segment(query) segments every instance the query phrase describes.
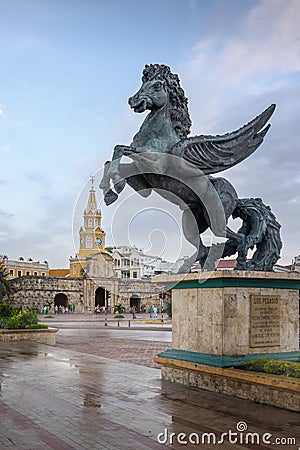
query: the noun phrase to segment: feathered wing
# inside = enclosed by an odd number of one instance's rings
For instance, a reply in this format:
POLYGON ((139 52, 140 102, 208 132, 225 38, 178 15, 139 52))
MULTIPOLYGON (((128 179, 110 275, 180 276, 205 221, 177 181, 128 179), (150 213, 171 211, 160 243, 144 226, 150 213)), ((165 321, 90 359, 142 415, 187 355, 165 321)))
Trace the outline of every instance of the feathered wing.
POLYGON ((214 136, 206 135, 199 135, 182 140, 172 147, 171 153, 175 155, 183 158, 197 167, 206 174, 216 173, 227 169, 237 164, 242 161, 254 152, 262 142, 271 125, 265 126, 277 106, 273 104, 254 119, 236 131, 221 135, 214 136))

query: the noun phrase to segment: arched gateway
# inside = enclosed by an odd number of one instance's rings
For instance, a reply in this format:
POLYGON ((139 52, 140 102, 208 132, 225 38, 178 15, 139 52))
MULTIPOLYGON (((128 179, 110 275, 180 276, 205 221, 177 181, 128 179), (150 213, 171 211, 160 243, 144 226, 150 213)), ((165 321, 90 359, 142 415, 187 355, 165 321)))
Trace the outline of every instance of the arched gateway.
POLYGON ((130 308, 131 308, 135 307, 137 311, 140 311, 141 303, 141 298, 135 294, 133 294, 130 298, 130 308))
POLYGON ((60 306, 67 307, 68 305, 68 298, 65 294, 61 293, 60 293, 56 295, 55 296, 54 301, 54 305, 59 307, 60 306))
POLYGON ((105 300, 106 290, 102 287, 98 287, 95 292, 95 306, 103 307, 107 306, 105 304, 105 300))

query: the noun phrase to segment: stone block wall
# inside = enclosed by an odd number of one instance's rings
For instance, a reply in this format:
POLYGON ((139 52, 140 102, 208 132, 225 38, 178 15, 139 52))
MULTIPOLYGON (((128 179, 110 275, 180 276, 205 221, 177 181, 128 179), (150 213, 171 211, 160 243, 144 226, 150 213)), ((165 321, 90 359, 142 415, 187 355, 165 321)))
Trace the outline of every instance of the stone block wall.
POLYGON ((13 293, 3 300, 16 307, 22 306, 25 310, 29 307, 35 307, 41 310, 47 301, 54 301, 56 294, 62 294, 66 295, 68 303, 74 304, 76 312, 86 312, 95 307, 95 293, 98 287, 101 287, 110 293, 109 305, 112 306, 121 302, 128 312, 130 308, 130 298, 133 296, 140 299, 140 303, 149 306, 158 302, 160 286, 147 280, 123 280, 116 277, 83 277, 79 278, 59 277, 47 277, 25 276, 11 280, 13 289, 13 293))
POLYGON ((25 277, 16 278, 12 280, 13 293, 5 301, 14 306, 21 306, 25 309, 29 307, 36 307, 40 310, 44 306, 47 301, 54 301, 55 295, 62 293, 66 295, 69 302, 74 304, 77 312, 83 311, 84 300, 83 295, 83 280, 78 278, 48 277, 43 277, 27 276, 25 277))
POLYGON ((163 365, 160 359, 162 379, 218 393, 249 400, 268 405, 299 412, 299 391, 300 385, 298 379, 289 379, 283 380, 283 377, 265 374, 256 374, 252 372, 240 371, 234 375, 233 370, 212 368, 210 373, 206 371, 196 370, 178 367, 170 367, 167 363, 163 365))
POLYGON ((48 328, 50 329, 38 330, 0 330, 0 342, 21 341, 32 341, 49 345, 56 345, 56 332, 59 330, 55 328, 48 328))
POLYGON ((209 274, 205 273, 200 274, 194 273, 183 276, 164 276, 155 278, 156 281, 173 284, 172 295, 172 320, 173 324, 172 339, 172 349, 219 355, 237 355, 261 353, 291 352, 299 350, 299 301, 300 275, 295 273, 252 272, 230 271, 217 271, 209 274))

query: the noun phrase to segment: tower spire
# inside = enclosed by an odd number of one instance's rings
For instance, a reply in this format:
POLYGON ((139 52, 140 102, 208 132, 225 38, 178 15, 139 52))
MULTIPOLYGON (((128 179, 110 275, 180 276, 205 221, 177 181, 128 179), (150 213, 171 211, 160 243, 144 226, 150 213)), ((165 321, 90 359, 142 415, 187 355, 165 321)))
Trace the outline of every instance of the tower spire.
POLYGON ((91 190, 94 190, 94 184, 95 178, 92 174, 90 177, 91 181, 91 190))
POLYGON ((91 182, 91 188, 89 192, 88 202, 87 207, 87 211, 91 211, 93 212, 97 210, 97 204, 96 197, 95 193, 94 186, 95 177, 92 175, 90 176, 91 182))
POLYGON ((83 225, 79 231, 80 247, 79 251, 76 256, 80 258, 84 258, 92 254, 104 251, 105 245, 105 233, 101 226, 101 212, 97 205, 96 193, 94 188, 95 176, 91 174, 90 179, 90 183, 91 183, 87 202, 87 206, 83 214, 83 225))

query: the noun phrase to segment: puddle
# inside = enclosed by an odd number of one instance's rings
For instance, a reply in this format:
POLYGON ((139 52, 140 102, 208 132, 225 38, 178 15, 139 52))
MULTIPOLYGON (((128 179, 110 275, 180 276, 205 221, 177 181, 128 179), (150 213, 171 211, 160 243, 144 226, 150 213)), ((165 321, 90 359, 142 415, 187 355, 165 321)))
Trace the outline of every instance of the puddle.
POLYGON ((100 395, 88 392, 84 394, 83 405, 84 407, 101 408, 102 404, 101 403, 100 395))

